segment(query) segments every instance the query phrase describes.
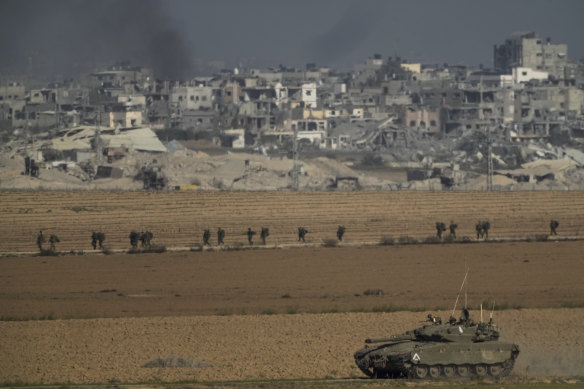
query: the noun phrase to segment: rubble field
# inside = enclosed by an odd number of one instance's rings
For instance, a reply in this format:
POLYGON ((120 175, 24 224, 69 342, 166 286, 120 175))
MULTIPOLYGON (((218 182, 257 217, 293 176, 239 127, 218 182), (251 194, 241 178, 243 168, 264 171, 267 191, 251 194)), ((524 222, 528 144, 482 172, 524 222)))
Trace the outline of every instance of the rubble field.
POLYGON ((36 237, 40 229, 45 235, 56 234, 60 240, 57 251, 78 253, 91 251, 91 235, 94 230, 106 233, 105 248, 112 250, 126 250, 130 248, 129 235, 132 230, 141 231, 150 230, 154 236, 151 244, 188 250, 202 245, 203 230, 210 229, 212 246, 217 247, 216 233, 219 226, 226 231, 225 246, 232 249, 248 246, 246 232, 249 227, 256 231, 254 246, 260 245, 259 232, 263 225, 271 230, 265 246, 282 247, 298 244, 297 228, 303 226, 309 231, 306 237, 307 244, 318 246, 335 239, 338 225, 344 225, 347 231, 340 245, 378 244, 382 239, 398 243, 407 237, 423 242, 436 236, 436 222, 441 221, 448 227, 452 220, 458 225, 456 232, 458 239, 476 240, 475 224, 480 220, 488 220, 491 226, 489 240, 518 239, 547 240, 551 218, 559 221, 558 233, 560 238, 579 238, 584 228, 584 194, 580 191, 523 191, 519 192, 453 191, 405 191, 303 192, 279 191, 257 192, 177 191, 170 192, 66 191, 52 192, 0 192, 0 215, 5 222, 0 224, 0 253, 37 252, 36 237))
POLYGON ((511 379, 539 376, 573 376, 583 372, 584 319, 582 241, 569 242, 535 242, 462 245, 425 245, 381 247, 225 251, 127 255, 0 258, 0 276, 2 280, 0 335, 0 382, 29 384, 150 383, 196 381, 356 378, 363 377, 353 361, 353 353, 362 346, 365 338, 399 333, 419 326, 429 311, 445 318, 450 315, 467 267, 470 271, 466 288, 458 303, 457 312, 467 302, 475 319, 481 319, 480 303, 484 320, 488 320, 493 302, 499 309, 492 315, 502 330, 502 340, 519 344, 521 352, 511 379), (366 294, 367 289, 380 289, 382 293, 366 294))
MULTIPOLYGON (((275 152, 271 155, 258 154, 250 150, 234 152, 223 148, 199 150, 182 149, 171 152, 157 153, 133 152, 107 163, 100 163, 93 159, 82 162, 63 160, 39 162, 38 178, 25 174, 24 145, 11 151, 0 151, 0 190, 83 190, 142 190, 145 186, 144 171, 154 172, 164 189, 188 188, 209 191, 264 191, 289 190, 293 188, 294 160, 286 153, 275 152)), ((351 190, 353 186, 346 187, 342 180, 349 177, 355 180, 356 187, 365 190, 397 190, 401 189, 420 190, 487 190, 486 158, 479 152, 471 157, 462 151, 438 158, 436 148, 445 152, 454 148, 452 138, 439 142, 426 140, 419 144, 420 149, 394 149, 376 154, 372 151, 327 153, 324 149, 305 156, 298 161, 298 189, 302 191, 351 190), (379 158, 379 165, 367 166, 362 163, 372 154, 379 158)), ((552 146, 525 146, 530 157, 520 164, 505 164, 496 154, 493 159, 501 162, 493 172, 492 185, 493 190, 582 190, 584 186, 584 154, 578 149, 569 148, 551 152, 552 146)), ((154 188, 151 181, 146 187, 154 188)))

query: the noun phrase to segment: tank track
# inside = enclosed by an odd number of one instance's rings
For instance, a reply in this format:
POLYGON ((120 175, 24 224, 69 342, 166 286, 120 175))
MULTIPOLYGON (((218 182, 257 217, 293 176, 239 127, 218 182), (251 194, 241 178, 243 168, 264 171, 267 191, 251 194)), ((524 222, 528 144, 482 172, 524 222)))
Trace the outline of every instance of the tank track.
POLYGON ((375 378, 375 373, 370 370, 369 365, 369 359, 367 358, 358 358, 360 359, 356 359, 357 365, 362 372, 368 377, 371 378, 375 378))
POLYGON ((506 377, 510 374, 515 364, 515 360, 519 354, 519 350, 514 350, 510 358, 501 363, 491 364, 465 364, 461 365, 449 364, 444 365, 440 364, 434 365, 415 364, 407 363, 397 366, 390 372, 384 368, 379 370, 375 368, 368 357, 360 354, 356 359, 357 365, 362 372, 369 378, 398 378, 419 379, 458 379, 487 377, 496 378, 506 377))
POLYGON ((492 364, 475 364, 453 365, 422 365, 424 364, 405 366, 404 374, 407 378, 414 379, 442 379, 479 378, 484 377, 499 378, 508 376, 512 371, 515 361, 514 359, 509 359, 502 363, 492 364))

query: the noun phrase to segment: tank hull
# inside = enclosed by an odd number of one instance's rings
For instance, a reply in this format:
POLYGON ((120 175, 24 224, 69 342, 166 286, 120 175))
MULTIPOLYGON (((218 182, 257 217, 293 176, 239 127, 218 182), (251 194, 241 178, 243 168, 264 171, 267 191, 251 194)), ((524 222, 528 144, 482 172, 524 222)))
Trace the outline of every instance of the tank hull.
POLYGON ((442 378, 479 377, 483 376, 500 377, 508 376, 519 353, 518 345, 500 342, 460 343, 434 342, 400 342, 371 347, 366 347, 356 352, 354 356, 357 366, 368 376, 374 378, 397 378, 401 377, 425 379, 442 378))

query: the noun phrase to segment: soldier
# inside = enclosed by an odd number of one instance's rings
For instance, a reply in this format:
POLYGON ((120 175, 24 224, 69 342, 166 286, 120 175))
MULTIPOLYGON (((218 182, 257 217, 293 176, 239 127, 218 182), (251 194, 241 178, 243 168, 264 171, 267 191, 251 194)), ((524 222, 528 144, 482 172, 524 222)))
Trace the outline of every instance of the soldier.
POLYGON ((205 229, 203 235, 203 245, 208 245, 210 246, 209 240, 211 235, 209 229, 205 229))
POLYGON ((299 227, 298 230, 298 241, 302 240, 302 242, 305 242, 305 236, 308 231, 303 227, 299 227))
POLYGON ((145 233, 145 232, 142 231, 139 236, 139 239, 141 243, 141 247, 143 248, 146 247, 146 243, 147 237, 145 233))
POLYGON ((555 220, 552 219, 550 222, 550 235, 557 235, 557 231, 556 230, 559 225, 559 222, 555 220))
POLYGON ((450 235, 451 237, 455 239, 456 239, 456 230, 458 226, 452 220, 449 227, 450 235))
POLYGON ((135 231, 131 231, 129 237, 132 248, 137 248, 139 237, 140 239, 140 235, 139 233, 135 231))
POLYGON ((262 244, 265 245, 266 238, 269 236, 269 228, 263 227, 261 227, 261 231, 260 236, 262 240, 262 244))
POLYGON ((478 240, 483 237, 483 223, 479 220, 475 226, 475 228, 477 236, 477 240, 478 240))
POLYGON ((442 239, 442 232, 446 230, 445 224, 442 222, 436 222, 437 237, 440 239, 442 239))
POLYGON ((50 249, 51 251, 55 251, 56 250, 55 243, 56 243, 60 242, 59 238, 56 236, 57 235, 51 234, 49 239, 50 245, 50 249))
POLYGON ((247 233, 248 241, 251 247, 253 244, 253 236, 257 233, 250 228, 252 227, 249 227, 247 233))
POLYGON ((152 233, 148 230, 146 230, 145 235, 145 241, 146 247, 150 248, 151 246, 151 241, 153 238, 153 233, 152 233))
POLYGON ((95 232, 93 232, 91 238, 92 239, 91 244, 93 249, 95 250, 97 246, 97 233, 95 232))
POLYGON ((489 235, 490 223, 489 221, 485 221, 484 223, 483 221, 482 227, 483 233, 485 237, 485 239, 488 239, 489 235))
POLYGON ((102 249, 103 249, 103 243, 105 239, 105 233, 102 232, 98 232, 96 235, 97 240, 99 244, 99 248, 102 249))
POLYGON ((442 324, 442 320, 441 318, 437 316, 433 316, 432 314, 428 314, 427 317, 428 319, 426 320, 430 322, 433 324, 441 325, 442 324))
POLYGON ((218 245, 220 245, 224 244, 225 231, 221 228, 218 228, 217 235, 218 245))
POLYGON ((343 236, 345 232, 345 227, 341 225, 339 225, 337 231, 337 237, 339 241, 342 241, 343 236))
POLYGON ((38 236, 37 234, 37 238, 36 242, 40 252, 41 250, 42 252, 42 245, 45 241, 45 237, 43 235, 42 230, 40 230, 38 236))

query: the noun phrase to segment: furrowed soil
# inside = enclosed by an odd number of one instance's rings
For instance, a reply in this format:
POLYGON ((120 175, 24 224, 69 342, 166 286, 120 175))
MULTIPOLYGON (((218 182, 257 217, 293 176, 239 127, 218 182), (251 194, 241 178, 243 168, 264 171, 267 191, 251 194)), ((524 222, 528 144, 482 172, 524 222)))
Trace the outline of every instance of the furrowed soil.
POLYGON ((91 250, 91 232, 100 230, 106 234, 105 246, 110 249, 130 249, 128 236, 133 229, 139 232, 149 229, 154 235, 153 244, 171 247, 191 247, 202 242, 203 230, 211 229, 212 243, 216 243, 216 231, 219 226, 226 231, 225 244, 229 246, 247 245, 246 231, 250 227, 258 233, 255 237, 257 245, 261 225, 270 228, 267 245, 288 245, 297 243, 297 228, 303 226, 308 230, 307 243, 320 244, 328 239, 336 239, 335 233, 339 224, 346 226, 345 241, 352 244, 378 243, 382 237, 391 237, 396 241, 405 236, 419 240, 425 240, 436 235, 435 223, 441 221, 448 226, 452 220, 458 225, 457 236, 476 239, 475 226, 478 220, 489 220, 491 227, 489 234, 490 239, 517 239, 547 237, 551 218, 559 221, 558 233, 564 237, 579 237, 584 231, 584 191, 484 192, 422 192, 418 191, 372 192, 353 192, 68 192, 0 192, 0 252, 37 252, 36 235, 42 229, 48 240, 49 234, 56 234, 60 240, 56 249, 63 251, 91 250))
POLYGON ((0 385, 20 384, 149 383, 196 381, 363 378, 352 359, 367 337, 387 336, 417 327, 429 312, 449 317, 467 269, 470 273, 456 310, 467 303, 474 318, 479 320, 481 302, 485 321, 495 303, 494 319, 502 328, 502 340, 517 343, 522 350, 511 378, 583 375, 584 359, 584 240, 546 240, 551 217, 560 220, 559 237, 580 239, 584 216, 584 197, 581 192, 486 192, 226 193, 196 193, 17 192, 0 194, 0 318, 0 385), (155 244, 184 249, 201 242, 202 229, 224 227, 228 249, 141 254, 30 256, 25 253, 36 251, 35 237, 39 229, 59 236, 58 251, 88 251, 92 230, 106 231, 106 247, 115 251, 129 248, 128 231, 151 229, 155 244), (405 235, 420 240, 435 235, 434 222, 455 220, 459 237, 474 237, 474 225, 478 219, 491 221, 490 240, 527 239, 531 242, 496 242, 367 246, 383 237, 393 237, 396 243, 405 235), (247 228, 264 226, 270 227, 267 249, 242 249, 247 228), (340 247, 319 247, 323 241, 334 238, 338 223, 348 228, 340 247), (309 230, 307 247, 296 248, 296 229, 302 225, 309 230), (168 358, 189 367, 163 367, 162 360, 168 358))
POLYGON ((462 295, 458 307, 467 301, 476 320, 480 317, 479 304, 484 301, 486 310, 494 304, 508 309, 494 312, 495 321, 502 327, 502 340, 520 344, 521 353, 513 374, 519 376, 581 374, 584 367, 584 282, 583 241, 498 243, 224 251, 121 255, 0 258, 0 312, 6 321, 0 322, 0 382, 45 383, 91 383, 156 382, 363 377, 351 358, 365 338, 384 336, 416 328, 429 312, 448 318, 466 270, 470 268, 467 293, 462 295), (213 367, 144 367, 149 362, 173 356, 200 366, 205 362, 213 367), (382 295, 365 295, 367 289, 382 289, 382 295), (417 312, 392 312, 398 308, 417 312))

